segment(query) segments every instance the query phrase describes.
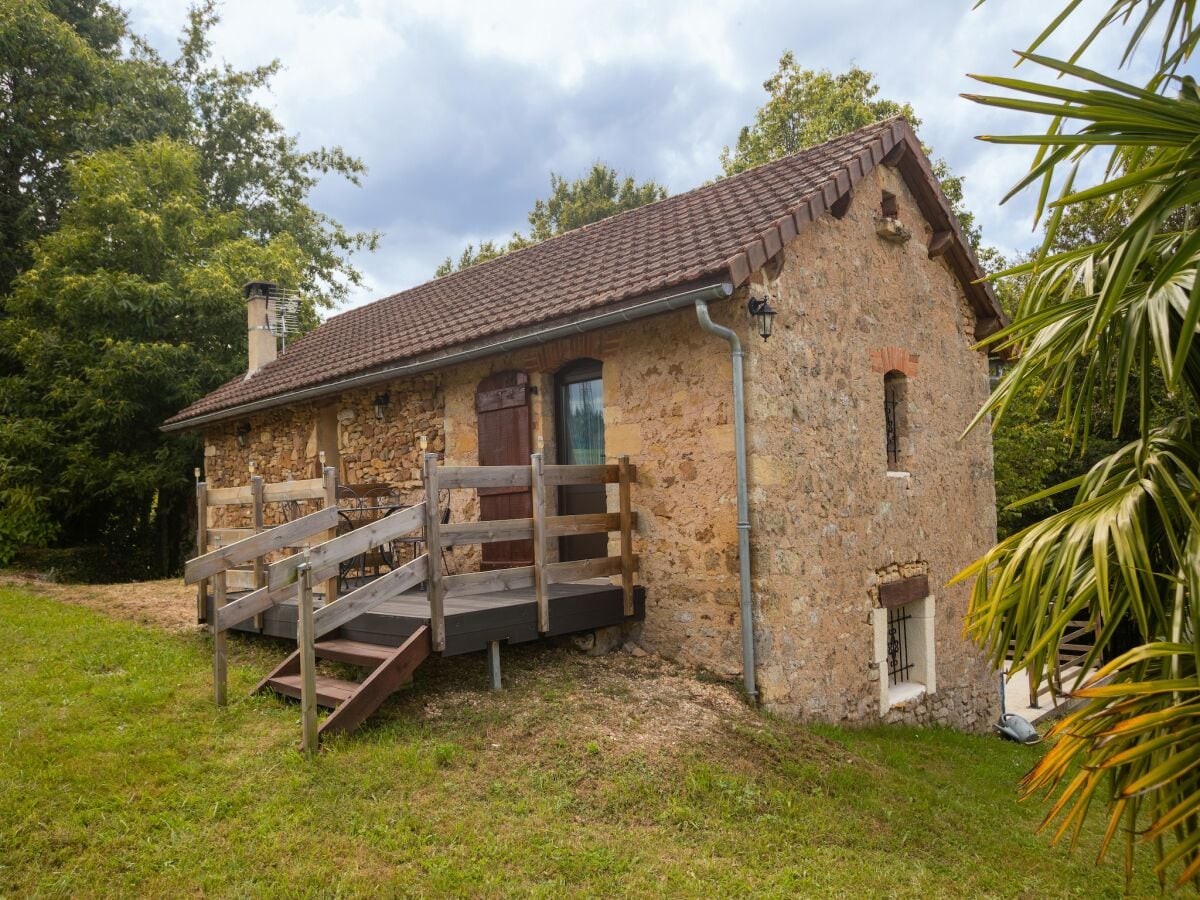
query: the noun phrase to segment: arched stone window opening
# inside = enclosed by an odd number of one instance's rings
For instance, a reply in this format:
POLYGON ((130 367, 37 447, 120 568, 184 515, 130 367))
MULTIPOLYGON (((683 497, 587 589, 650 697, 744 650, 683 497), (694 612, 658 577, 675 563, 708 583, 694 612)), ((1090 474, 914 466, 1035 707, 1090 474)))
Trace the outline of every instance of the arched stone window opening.
POLYGON ((882 192, 881 203, 881 214, 883 218, 890 219, 898 218, 899 212, 899 204, 896 195, 886 190, 882 192))
POLYGON ((905 449, 908 439, 907 380, 905 375, 897 370, 890 370, 884 376, 884 401, 887 467, 889 471, 905 471, 907 463, 905 449))

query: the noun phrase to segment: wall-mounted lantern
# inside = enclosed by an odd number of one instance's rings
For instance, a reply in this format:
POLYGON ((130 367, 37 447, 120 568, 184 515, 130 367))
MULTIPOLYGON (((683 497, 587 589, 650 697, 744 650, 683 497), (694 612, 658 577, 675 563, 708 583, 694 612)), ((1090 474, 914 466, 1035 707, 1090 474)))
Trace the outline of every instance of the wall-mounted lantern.
POLYGON ((759 333, 765 342, 770 337, 773 331, 773 320, 777 313, 775 309, 770 305, 769 298, 752 298, 748 301, 748 312, 756 321, 759 333))
POLYGON ((376 395, 373 402, 374 413, 376 419, 382 421, 385 416, 387 408, 390 402, 390 392, 384 392, 376 395))
POLYGON ((249 436, 251 432, 251 427, 249 423, 243 422, 236 427, 235 436, 236 442, 239 449, 245 449, 248 445, 249 436))

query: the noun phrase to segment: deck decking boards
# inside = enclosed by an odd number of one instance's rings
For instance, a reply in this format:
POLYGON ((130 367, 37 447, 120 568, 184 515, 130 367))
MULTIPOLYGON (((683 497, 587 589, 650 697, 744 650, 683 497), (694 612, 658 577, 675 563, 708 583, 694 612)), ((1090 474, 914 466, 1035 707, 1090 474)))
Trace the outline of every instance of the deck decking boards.
MULTIPOLYGON (((529 587, 447 599, 445 603, 446 647, 441 655, 452 656, 486 649, 489 641, 520 643, 538 639, 536 601, 533 588, 529 587)), ((550 636, 563 635, 626 622, 622 586, 605 582, 555 584, 547 588, 550 613, 550 636)), ((373 610, 350 621, 328 636, 389 646, 398 646, 419 628, 430 623, 428 599, 422 590, 413 590, 382 603, 373 610)), ((297 609, 295 599, 271 607, 262 616, 262 634, 294 641, 296 637, 297 609)), ((645 591, 640 585, 634 589, 634 619, 642 619, 645 609, 645 591)), ((234 628, 243 632, 260 633, 251 619, 234 628)))

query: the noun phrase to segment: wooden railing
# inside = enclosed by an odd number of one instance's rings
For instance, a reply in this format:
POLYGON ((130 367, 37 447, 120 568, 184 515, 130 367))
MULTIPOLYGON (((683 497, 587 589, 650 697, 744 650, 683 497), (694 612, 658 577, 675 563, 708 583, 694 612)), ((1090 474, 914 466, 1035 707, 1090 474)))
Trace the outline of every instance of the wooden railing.
POLYGON ((273 592, 267 583, 228 604, 227 574, 234 567, 253 560, 262 560, 271 553, 296 547, 336 527, 338 514, 337 506, 333 505, 287 523, 253 534, 193 558, 185 566, 185 583, 202 585, 210 579, 213 585, 213 610, 210 624, 214 637, 214 695, 218 705, 226 704, 227 630, 237 624, 258 615, 291 595, 295 589, 288 587, 273 592))
POLYGON ((630 504, 630 484, 636 472, 625 457, 613 466, 544 466, 540 453, 532 456, 530 467, 439 467, 436 454, 426 454, 423 467, 425 501, 270 565, 265 590, 272 596, 297 589, 297 641, 300 666, 303 748, 311 752, 318 744, 315 641, 424 581, 430 610, 430 633, 433 650, 445 650, 445 599, 532 585, 537 603, 539 632, 546 633, 550 628, 548 585, 600 576, 622 576, 625 614, 633 614, 633 578, 638 561, 632 550, 632 532, 637 520, 630 504), (316 610, 313 601, 313 584, 337 574, 342 563, 420 530, 426 552, 316 610), (533 515, 529 518, 444 525, 437 500, 442 490, 506 487, 531 487, 533 515), (441 548, 525 539, 534 541, 534 565, 447 576, 442 573, 441 548), (547 517, 545 486, 615 483, 619 485, 619 512, 547 517), (547 542, 558 536, 615 532, 621 535, 620 556, 565 562, 548 562, 547 542))
MULTIPOLYGON (((1088 659, 1094 650, 1096 638, 1100 630, 1100 624, 1086 619, 1070 620, 1060 639, 1052 659, 1047 660, 1045 682, 1036 682, 1029 677, 1029 708, 1040 708, 1041 694, 1048 693, 1052 707, 1058 707, 1061 697, 1068 696, 1082 681, 1097 661, 1088 659)), ((1009 655, 1011 659, 1015 642, 1010 642, 1009 655)))
POLYGON ((527 539, 533 542, 533 565, 456 575, 429 577, 433 645, 444 650, 444 599, 523 587, 534 588, 539 633, 550 631, 549 585, 605 576, 621 575, 625 615, 633 615, 634 575, 639 564, 632 548, 632 532, 636 525, 636 515, 631 508, 630 487, 636 472, 625 456, 615 465, 545 465, 541 453, 532 455, 530 466, 461 467, 453 466, 438 467, 435 454, 426 455, 424 473, 427 496, 436 496, 436 490, 511 487, 531 487, 533 516, 526 518, 446 525, 434 522, 435 543, 443 547, 527 539), (619 512, 547 516, 546 488, 564 485, 618 483, 619 512), (566 562, 549 562, 549 542, 560 536, 620 532, 621 555, 566 562))
MULTIPOLYGON (((252 476, 249 484, 211 489, 205 481, 197 481, 197 557, 203 556, 215 546, 220 548, 268 530, 265 506, 269 503, 292 503, 304 501, 318 501, 325 507, 336 507, 337 481, 335 468, 326 467, 321 478, 266 483, 262 476, 252 476), (210 522, 216 507, 249 506, 252 527, 214 527, 210 522)), ((229 591, 256 590, 265 586, 266 559, 264 555, 245 561, 254 563, 251 570, 227 569, 226 586, 229 591)), ((197 582, 197 621, 206 622, 209 585, 207 577, 197 582)), ((337 582, 336 576, 324 586, 329 598, 336 596, 337 582)), ((336 533, 336 523, 328 536, 336 533)))
POLYGON ((426 501, 267 565, 253 591, 227 604, 227 574, 234 567, 254 559, 260 567, 268 554, 301 545, 337 526, 336 479, 331 468, 324 479, 264 486, 259 480, 246 487, 206 490, 201 482, 201 543, 218 532, 235 539, 187 562, 185 583, 214 582, 214 675, 217 704, 226 703, 226 630, 295 595, 298 606, 297 640, 301 666, 302 702, 306 745, 315 747, 316 722, 314 641, 424 581, 430 610, 430 633, 433 650, 445 650, 445 600, 525 586, 534 588, 539 633, 550 631, 549 586, 596 577, 621 576, 625 615, 634 614, 634 578, 639 562, 632 548, 632 532, 638 522, 630 498, 635 469, 624 456, 616 465, 570 466, 544 465, 541 453, 532 455, 530 466, 479 467, 439 466, 436 454, 426 454, 423 469, 426 501), (526 518, 444 525, 436 499, 442 490, 529 486, 533 516, 526 518), (208 529, 204 504, 256 503, 256 522, 261 521, 261 502, 270 499, 315 499, 318 484, 327 505, 319 511, 266 530, 208 529), (340 564, 419 530, 426 552, 339 598, 335 590, 340 564), (526 566, 455 575, 443 574, 441 548, 513 540, 532 540, 534 563, 526 566), (565 485, 617 483, 618 512, 547 516, 546 488, 565 485), (616 532, 620 535, 620 555, 581 560, 550 562, 549 542, 562 536, 616 532), (313 584, 332 584, 322 608, 314 609, 313 584))

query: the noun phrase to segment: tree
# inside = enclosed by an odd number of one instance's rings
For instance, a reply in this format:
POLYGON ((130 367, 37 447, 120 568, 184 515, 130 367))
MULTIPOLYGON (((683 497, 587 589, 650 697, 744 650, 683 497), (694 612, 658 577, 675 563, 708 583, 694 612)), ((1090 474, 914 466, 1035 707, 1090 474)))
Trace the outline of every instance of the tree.
POLYGON ((0 298, 6 294, 14 276, 29 263, 28 244, 56 227, 60 210, 69 197, 66 164, 72 156, 163 133, 180 133, 176 123, 184 103, 163 65, 139 41, 131 41, 129 55, 121 55, 121 44, 128 36, 124 14, 111 4, 94 0, 9 0, 0 6, 0 298))
POLYGON ((165 62, 128 31, 124 14, 104 0, 13 0, 0 6, 0 100, 0 169, 0 290, 11 287, 0 314, 0 562, 20 544, 100 544, 131 554, 154 542, 175 549, 192 468, 199 460, 194 440, 162 436, 158 424, 244 367, 245 341, 240 285, 246 280, 272 277, 303 292, 302 322, 315 325, 319 305, 329 306, 361 279, 349 256, 378 242, 375 233, 352 233, 311 206, 307 197, 322 175, 333 174, 358 183, 365 166, 338 147, 303 151, 274 115, 255 100, 278 69, 277 61, 246 72, 212 64, 208 34, 217 20, 211 0, 191 9, 177 60, 165 62))
POLYGON ((1200 317, 1200 238, 1193 210, 1200 191, 1200 93, 1193 78, 1178 73, 1200 39, 1190 3, 1117 2, 1106 8, 1085 43, 1066 61, 1039 54, 1039 47, 1080 5, 1072 1, 1021 57, 1045 76, 1042 80, 976 76, 1005 94, 970 98, 998 108, 1048 116, 1046 132, 984 138, 1036 148, 1030 172, 1008 194, 1036 188, 1038 217, 1049 211, 1045 240, 1033 259, 1002 274, 1025 281, 1012 323, 992 340, 1021 352, 981 413, 1002 422, 1023 390, 1037 382, 1057 403, 1058 422, 1079 446, 1105 433, 1119 442, 1084 474, 1055 488, 1071 497, 1066 507, 1006 538, 959 577, 973 580, 968 630, 1000 667, 1011 645, 1014 668, 1025 668, 1035 683, 1051 675, 1068 621, 1086 617, 1099 631, 1084 668, 1108 660, 1074 693, 1086 702, 1052 729, 1056 742, 1024 781, 1025 789, 1058 795, 1046 822, 1060 820, 1057 837, 1077 831, 1091 810, 1103 810, 1107 820, 1100 856, 1119 833, 1125 842, 1127 870, 1138 842, 1152 846, 1160 879, 1173 871, 1181 884, 1200 876, 1200 523, 1200 344, 1195 338, 1200 317), (1120 66, 1134 59, 1139 43, 1156 48, 1154 75, 1142 86, 1078 64, 1081 55, 1103 31, 1122 24, 1133 29, 1120 66), (1077 186, 1092 154, 1109 155, 1093 184, 1077 186), (1075 221, 1092 213, 1103 203, 1102 223, 1075 221))
POLYGON ((537 199, 528 215, 530 234, 525 236, 515 232, 509 242, 498 245, 491 241, 483 241, 477 251, 469 244, 456 264, 448 256, 435 272, 440 277, 512 251, 526 247, 579 227, 599 221, 615 214, 667 198, 667 189, 651 181, 638 184, 632 176, 621 177, 615 169, 597 161, 587 175, 571 183, 556 173, 551 172, 551 193, 547 199, 537 199))
POLYGON ((245 355, 245 313, 238 286, 260 276, 294 284, 303 271, 307 255, 287 234, 264 241, 248 236, 240 214, 221 210, 209 201, 197 151, 179 142, 163 139, 93 154, 68 169, 73 200, 63 209, 61 227, 34 244, 32 267, 17 277, 0 337, 21 364, 21 373, 0 381, 3 414, 0 427, 0 563, 22 544, 58 538, 71 545, 98 542, 130 554, 153 544, 170 547, 188 494, 196 450, 194 438, 160 435, 158 427, 164 419, 240 371, 245 355))
MULTIPOLYGON (((874 74, 854 66, 844 73, 834 74, 827 70, 816 71, 799 67, 791 50, 780 57, 777 70, 762 84, 769 98, 756 112, 753 124, 742 127, 733 150, 726 146, 719 157, 725 177, 792 154, 887 118, 903 114, 914 130, 920 127, 920 121, 909 104, 878 98, 879 87, 874 81, 874 74)), ((973 215, 963 204, 963 178, 953 175, 944 160, 936 159, 932 168, 973 247, 980 249, 980 232, 973 215)))
POLYGON ((358 186, 366 170, 364 163, 338 147, 299 151, 297 139, 254 97, 267 89, 280 67, 279 59, 247 71, 212 65, 209 32, 219 19, 215 11, 215 0, 206 0, 191 9, 172 74, 187 99, 185 135, 198 152, 199 171, 208 199, 220 209, 241 211, 248 233, 263 241, 286 233, 295 240, 306 256, 299 279, 288 286, 302 290, 303 296, 327 308, 347 296, 350 287, 362 284, 361 274, 349 261, 355 252, 377 249, 379 235, 375 232, 348 232, 339 222, 309 206, 308 196, 323 175, 335 174, 358 186))

